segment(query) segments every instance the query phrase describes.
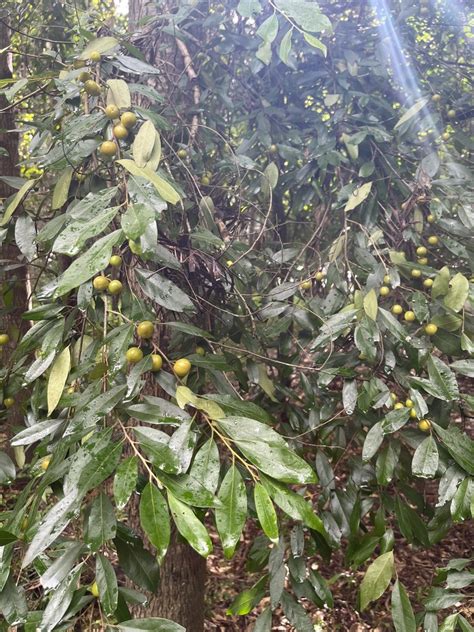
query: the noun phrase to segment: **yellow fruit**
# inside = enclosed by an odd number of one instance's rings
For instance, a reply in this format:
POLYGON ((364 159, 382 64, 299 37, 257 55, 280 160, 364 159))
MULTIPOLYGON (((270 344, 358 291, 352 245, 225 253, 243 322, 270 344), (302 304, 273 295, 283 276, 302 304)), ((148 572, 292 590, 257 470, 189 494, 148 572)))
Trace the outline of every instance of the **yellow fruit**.
POLYGON ((411 269, 411 275, 413 278, 417 278, 421 277, 422 273, 421 270, 417 269, 413 269, 412 271, 411 269))
POLYGON ((391 282, 390 276, 388 275, 384 275, 383 279, 383 283, 387 285, 391 282))
POLYGON ((128 130, 127 129, 123 124, 119 123, 113 127, 113 133, 116 138, 121 139, 125 139, 129 134, 128 130))
POLYGON ((41 460, 40 464, 41 470, 42 468, 45 472, 47 470, 50 464, 52 456, 46 456, 41 460))
POLYGON ((411 408, 410 410, 409 417, 413 419, 417 418, 417 413, 415 409, 413 408, 411 408))
POLYGON ((308 290, 312 288, 312 283, 309 279, 302 282, 301 282, 299 286, 300 290, 308 290))
POLYGON ((117 152, 117 145, 112 141, 104 141, 99 147, 99 153, 103 156, 108 158, 111 157, 115 156, 117 152))
POLYGON ((412 322, 415 321, 416 317, 414 313, 415 312, 408 310, 410 311, 406 311, 404 315, 404 319, 408 322, 412 322))
POLYGON ((112 255, 109 261, 109 264, 114 267, 120 267, 120 266, 122 262, 122 258, 118 255, 112 255))
POLYGON ((316 281, 322 281, 325 276, 325 272, 321 271, 317 271, 319 272, 316 272, 315 277, 316 281))
POLYGON ((154 332, 154 324, 150 321, 141 321, 137 326, 136 331, 138 336, 144 339, 148 339, 152 337, 154 332))
POLYGON ((89 72, 86 71, 82 71, 78 76, 79 81, 83 83, 84 83, 87 81, 91 80, 91 76, 89 72))
POLYGON ((233 265, 233 261, 231 260, 227 260, 226 263, 227 267, 231 267, 233 265))
POLYGON ((128 244, 130 249, 133 254, 140 255, 142 254, 142 249, 140 243, 133 240, 129 240, 128 244))
POLYGON ((132 128, 136 123, 137 119, 136 115, 133 112, 127 111, 121 115, 120 120, 122 125, 128 129, 132 128))
POLYGON ((99 62, 101 59, 101 55, 98 51, 94 51, 90 53, 89 58, 92 62, 99 62))
POLYGON ((195 352, 197 355, 204 356, 206 353, 206 351, 204 347, 199 345, 195 347, 195 352))
POLYGON ((434 223, 435 221, 435 216, 433 214, 429 214, 426 219, 427 219, 428 224, 429 223, 434 223))
POLYGON ((456 111, 454 109, 450 109, 449 111, 448 109, 447 116, 448 118, 453 119, 456 117, 456 111))
POLYGON ((173 366, 174 373, 179 377, 184 377, 188 374, 191 369, 191 364, 189 360, 185 358, 183 358, 176 361, 173 366))
POLYGON ((414 407, 414 403, 411 399, 407 399, 405 402, 405 406, 409 408, 413 408, 414 407))
POLYGON ((438 328, 434 323, 430 323, 425 326, 424 330, 427 335, 432 336, 436 334, 438 329, 438 328))
POLYGON ((110 119, 118 119, 120 115, 119 109, 116 105, 112 104, 109 104, 105 109, 105 115, 110 119))
POLYGON ((390 288, 386 286, 381 286, 380 291, 380 295, 383 296, 387 296, 390 292, 390 288))
POLYGON ((179 158, 184 159, 186 158, 188 154, 186 149, 182 148, 178 150, 177 154, 179 158))
POLYGON ((201 179, 201 183, 205 186, 209 186, 211 182, 210 177, 206 175, 203 175, 201 179))
POLYGON ((423 282, 424 287, 429 288, 431 288, 432 287, 434 282, 433 279, 425 279, 423 282))
POLYGON ((4 333, 2 334, 0 334, 0 346, 2 346, 7 345, 10 339, 8 334, 4 333))
POLYGON ((127 351, 125 355, 126 355, 126 359, 130 364, 134 364, 140 362, 143 358, 143 353, 141 349, 137 347, 130 347, 127 351))
POLYGON ((98 598, 99 596, 99 589, 96 581, 94 581, 92 585, 91 585, 89 589, 94 598, 98 598))
POLYGON ((109 294, 113 295, 117 295, 121 293, 122 289, 122 283, 118 280, 114 280, 110 282, 108 286, 108 290, 109 294))
POLYGON ((86 93, 91 96, 96 96, 100 95, 101 91, 101 89, 99 85, 96 81, 90 79, 85 81, 84 86, 86 93))
POLYGON ((428 263, 428 258, 426 257, 421 257, 417 259, 418 264, 423 265, 427 265, 428 263))
POLYGON ((272 144, 269 149, 269 152, 274 154, 277 153, 278 153, 278 148, 276 144, 272 144))
POLYGON ((434 94, 433 96, 432 94, 431 100, 436 103, 440 101, 441 99, 441 95, 439 94, 434 94))
POLYGON ((396 402, 398 399, 398 397, 396 393, 391 392, 390 395, 391 400, 394 402, 396 402))
POLYGON ((152 366, 151 371, 155 372, 159 371, 162 367, 163 363, 162 357, 158 354, 152 354, 151 356, 152 362, 152 366))
POLYGON ((394 304, 391 309, 392 313, 396 315, 400 315, 403 311, 403 307, 402 306, 398 304, 394 304))
POLYGON ((450 136, 449 132, 444 132, 441 136, 441 137, 443 141, 448 141, 450 137, 450 136))
POLYGON ((428 252, 426 247, 422 246, 419 246, 416 250, 416 254, 421 257, 421 256, 425 256, 427 253, 428 252))
POLYGON ((8 397, 3 400, 3 404, 6 409, 7 409, 11 408, 14 404, 15 402, 14 398, 10 397, 8 397))
POLYGON ((394 404, 394 409, 399 410, 399 409, 403 409, 404 407, 404 405, 400 402, 398 402, 394 404))
POLYGON ((435 235, 433 235, 428 237, 428 243, 431 245, 437 245, 439 241, 438 237, 435 235))
POLYGON ((95 277, 93 281, 93 287, 98 291, 103 291, 107 289, 109 287, 110 281, 107 277, 100 275, 102 276, 95 277))
POLYGON ((431 427, 431 423, 429 420, 425 419, 421 419, 418 424, 418 428, 422 431, 424 432, 428 432, 429 431, 431 427))

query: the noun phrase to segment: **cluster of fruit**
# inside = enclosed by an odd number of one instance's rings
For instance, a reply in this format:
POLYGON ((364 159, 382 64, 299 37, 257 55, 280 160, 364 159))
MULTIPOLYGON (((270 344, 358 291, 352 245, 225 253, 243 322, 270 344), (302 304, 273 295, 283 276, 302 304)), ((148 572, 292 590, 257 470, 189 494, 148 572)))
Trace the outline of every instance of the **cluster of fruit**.
MULTIPOLYGON (((8 334, 6 333, 1 333, 0 336, 0 347, 2 347, 6 345, 10 342, 10 338, 8 334)), ((14 398, 10 397, 5 397, 7 398, 3 399, 3 404, 4 408, 10 408, 14 405, 15 401, 14 398)))
POLYGON ((312 288, 312 283, 313 285, 312 278, 313 278, 318 282, 322 281, 326 275, 324 271, 319 271, 314 274, 314 277, 303 280, 299 285, 300 290, 304 291, 312 288))
MULTIPOLYGON (((391 397, 393 404, 394 402, 393 408, 396 410, 407 408, 410 410, 409 415, 411 419, 418 419, 417 413, 415 409, 415 403, 410 399, 406 399, 405 403, 399 402, 398 397, 395 393, 391 393, 391 397)), ((431 422, 427 419, 423 418, 423 419, 418 420, 418 427, 421 431, 426 432, 430 431, 431 426, 431 422)))

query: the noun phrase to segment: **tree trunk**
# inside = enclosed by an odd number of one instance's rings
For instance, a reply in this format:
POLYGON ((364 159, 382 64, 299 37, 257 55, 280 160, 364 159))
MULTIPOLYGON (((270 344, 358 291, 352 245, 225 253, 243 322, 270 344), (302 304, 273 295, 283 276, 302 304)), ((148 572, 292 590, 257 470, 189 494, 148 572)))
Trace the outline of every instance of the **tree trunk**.
MULTIPOLYGON (((169 549, 162 564, 160 586, 157 593, 149 602, 147 609, 147 616, 158 616, 170 619, 184 626, 188 632, 202 632, 204 627, 204 617, 206 561, 191 548, 174 530, 169 549)), ((135 35, 140 32, 140 37, 134 37, 135 44, 141 48, 149 63, 159 66, 164 61, 157 58, 157 43, 158 35, 150 27, 146 19, 157 13, 157 4, 144 0, 129 0, 129 29, 135 35)), ((135 529, 140 529, 137 507, 132 504, 129 517, 129 524, 135 529)), ((156 395, 157 383, 149 383, 148 394, 156 395)), ((165 49, 170 52, 170 62, 174 62, 175 47, 171 45, 165 49)), ((167 81, 167 76, 158 76, 161 90, 167 81)), ((163 4, 159 7, 163 11, 163 4)))
MULTIPOLYGON (((9 235, 0 247, 1 270, 0 277, 0 332, 7 332, 10 336, 10 343, 2 350, 2 362, 7 362, 15 342, 27 328, 27 323, 22 318, 22 313, 27 310, 27 291, 26 287, 27 275, 26 261, 22 266, 9 269, 9 265, 18 264, 22 257, 21 253, 9 235)), ((15 127, 15 112, 12 109, 0 112, 0 176, 18 176, 18 138, 17 133, 12 131, 15 127)), ((12 74, 8 52, 0 52, 0 79, 11 78, 12 74)), ((18 425, 22 423, 23 416, 18 405, 20 399, 15 396, 17 404, 9 410, 8 419, 8 426, 18 425)), ((0 21, 0 51, 5 51, 10 42, 10 32, 4 23, 0 21)), ((0 200, 4 200, 16 191, 0 179, 0 200)), ((0 111, 6 109, 9 104, 3 95, 0 95, 0 111)), ((8 393, 9 397, 16 394, 8 393)))

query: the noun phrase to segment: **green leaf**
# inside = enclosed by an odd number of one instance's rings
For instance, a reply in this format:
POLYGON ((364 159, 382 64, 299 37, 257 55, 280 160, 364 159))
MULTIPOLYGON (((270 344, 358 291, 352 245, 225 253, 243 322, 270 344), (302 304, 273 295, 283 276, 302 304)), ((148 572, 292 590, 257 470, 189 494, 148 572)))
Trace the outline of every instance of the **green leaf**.
POLYGON ((168 500, 171 513, 177 528, 179 532, 188 542, 201 556, 206 557, 212 552, 212 543, 205 527, 198 519, 190 507, 179 500, 168 491, 168 500))
POLYGON ((364 202, 370 193, 372 186, 373 182, 366 182, 354 190, 350 196, 344 208, 344 212, 349 212, 364 202))
POLYGON ((233 615, 247 615, 261 600, 265 594, 265 588, 267 581, 267 575, 258 580, 250 589, 247 589, 238 594, 228 609, 226 614, 233 615))
POLYGON ((123 238, 123 234, 121 230, 116 230, 110 234, 106 235, 95 242, 93 246, 88 251, 78 258, 74 260, 64 273, 59 278, 55 294, 58 297, 67 293, 71 290, 86 282, 107 266, 111 256, 113 247, 123 238))
POLYGON ((149 482, 142 491, 139 509, 140 519, 140 523, 149 540, 157 550, 159 560, 163 559, 167 551, 170 540, 170 527, 168 507, 163 495, 153 483, 149 482))
POLYGON ((428 97, 424 97, 418 101, 406 111, 396 124, 394 129, 397 129, 412 118, 428 103, 429 99, 428 97))
POLYGON ((321 50, 325 58, 327 55, 327 46, 317 38, 309 33, 305 32, 304 31, 303 35, 306 42, 314 48, 321 50))
POLYGON ((180 469, 178 456, 169 448, 169 436, 165 433, 157 429, 141 426, 135 426, 133 430, 142 449, 149 458, 155 467, 159 468, 169 473, 178 473, 180 469))
POLYGON ((121 217, 121 226, 127 238, 135 240, 139 239, 145 232, 149 224, 155 220, 155 214, 154 209, 147 205, 139 203, 128 206, 126 211, 121 217))
POLYGON ((15 195, 11 201, 6 208, 3 217, 0 221, 0 227, 6 225, 15 211, 16 209, 30 190, 36 183, 36 180, 28 180, 19 190, 15 195))
POLYGON ((419 444, 414 454, 412 462, 412 471, 415 476, 426 478, 433 478, 437 472, 439 459, 438 450, 434 438, 430 435, 419 444))
POLYGON ((360 610, 364 610, 369 603, 379 598, 384 592, 388 586, 392 577, 394 570, 394 560, 393 551, 389 551, 376 559, 368 568, 362 581, 360 588, 360 610))
POLYGON ((140 542, 128 542, 117 536, 114 541, 117 550, 120 566, 128 577, 134 582, 145 589, 151 592, 155 592, 158 586, 160 575, 159 566, 151 554, 145 550, 140 542))
POLYGON ((92 52, 98 52, 101 54, 107 53, 113 49, 119 44, 118 40, 113 37, 107 36, 90 40, 87 45, 78 57, 80 59, 87 60, 92 52))
POLYGON ((42 617, 40 629, 49 632, 53 630, 62 619, 72 601, 74 593, 77 587, 77 583, 82 569, 80 564, 76 570, 71 573, 65 578, 54 592, 45 609, 42 617))
POLYGON ((216 492, 219 480, 220 462, 218 447, 213 439, 209 439, 202 446, 195 455, 189 475, 191 479, 204 487, 213 494, 216 492))
POLYGON ((96 558, 96 581, 98 586, 100 602, 101 607, 107 616, 112 616, 117 607, 118 595, 118 587, 117 580, 113 566, 105 556, 99 553, 96 558))
POLYGON ((10 630, 17 629, 18 625, 26 621, 28 611, 28 607, 23 588, 16 585, 13 574, 10 574, 7 579, 0 593, 0 612, 3 614, 4 620, 12 625, 4 628, 6 630, 10 630))
POLYGON ((439 271, 434 280, 431 292, 433 299, 447 294, 449 290, 450 272, 448 267, 444 265, 439 271))
POLYGON ((270 476, 287 483, 305 483, 316 482, 316 474, 307 463, 288 448, 283 438, 271 428, 255 420, 242 417, 228 417, 217 420, 219 426, 236 444, 242 453, 258 468, 270 476))
POLYGON ((314 632, 314 626, 304 609, 302 605, 297 602, 290 594, 285 591, 281 596, 281 603, 286 617, 297 632, 314 632))
POLYGON ((12 446, 16 446, 29 445, 45 437, 53 434, 61 425, 65 423, 64 419, 60 418, 58 419, 52 419, 37 423, 16 434, 10 442, 12 446))
POLYGON ((469 377, 474 377, 474 360, 465 359, 467 360, 461 360, 451 363, 450 366, 452 368, 459 373, 460 373, 469 377))
POLYGON ((261 14, 262 8, 258 0, 239 0, 239 5, 238 3, 237 9, 238 13, 243 17, 251 17, 255 14, 261 14))
POLYGON ((186 294, 172 282, 153 271, 139 268, 135 270, 138 282, 144 293, 157 304, 172 311, 181 312, 187 310, 194 311, 194 305, 186 294))
POLYGON ((363 303, 364 311, 371 320, 375 321, 377 316, 378 306, 377 295, 374 289, 372 289, 364 296, 363 303))
POLYGON ((436 356, 430 356, 428 359, 427 364, 429 379, 437 394, 432 393, 436 397, 445 401, 451 401, 459 398, 459 390, 455 375, 445 363, 441 359, 436 356))
POLYGON ((114 509, 110 500, 107 495, 101 492, 92 502, 89 513, 87 517, 87 521, 85 537, 85 543, 87 543, 92 551, 97 551, 105 544, 116 537, 117 524, 114 509))
POLYGON ((226 414, 233 415, 243 416, 254 419, 266 424, 270 424, 272 420, 268 412, 253 402, 239 399, 230 395, 216 394, 206 394, 206 399, 211 399, 219 404, 226 414))
POLYGON ((451 280, 449 284, 449 288, 444 298, 444 304, 449 308, 456 312, 461 311, 469 295, 469 282, 467 278, 460 273, 456 273, 451 280))
POLYGON ((456 426, 452 424, 445 429, 433 422, 433 426, 435 431, 454 460, 469 474, 474 475, 474 441, 471 439, 456 426))
POLYGON ((122 166, 133 175, 135 176, 144 178, 153 184, 162 199, 174 205, 178 203, 180 199, 180 195, 176 191, 168 182, 158 175, 149 167, 140 167, 132 160, 124 159, 115 161, 122 166))
POLYGON ((0 547, 2 547, 18 540, 18 537, 14 534, 7 531, 3 529, 0 529, 0 547))
POLYGON ((119 207, 114 207, 107 210, 103 210, 95 217, 86 219, 82 218, 71 222, 62 230, 56 238, 52 247, 52 251, 72 256, 79 253, 88 239, 95 238, 103 232, 109 225, 117 214, 119 207))
POLYGON ((233 464, 227 472, 223 480, 217 496, 223 505, 215 509, 215 513, 216 525, 226 558, 230 558, 234 555, 235 548, 240 539, 241 533, 246 520, 247 512, 247 500, 245 484, 238 469, 233 464))
POLYGON ((126 506, 130 498, 136 487, 138 475, 138 456, 131 456, 124 460, 118 465, 113 484, 113 491, 117 509, 121 510, 126 506))
POLYGON ((55 589, 69 574, 73 566, 85 547, 82 542, 72 542, 63 554, 54 561, 40 577, 40 582, 44 589, 55 589))
POLYGON ((277 0, 276 3, 278 7, 285 15, 290 17, 303 29, 307 31, 316 32, 327 31, 328 35, 332 30, 331 22, 326 16, 321 13, 317 4, 313 2, 305 0, 277 0))
POLYGON ((392 614, 392 619, 396 632, 416 632, 416 623, 413 611, 407 592, 403 585, 397 579, 392 590, 391 608, 392 614))
POLYGON ((278 53, 280 58, 286 65, 290 65, 289 62, 289 56, 291 51, 292 43, 292 38, 293 28, 290 28, 281 40, 278 53))
POLYGON ((117 625, 118 630, 122 632, 134 632, 138 631, 161 632, 186 632, 186 629, 180 625, 167 619, 154 617, 150 618, 138 618, 128 621, 122 622, 117 625))
POLYGON ((384 435, 383 427, 382 422, 378 422, 371 427, 366 436, 364 442, 362 456, 363 461, 369 461, 377 452, 383 441, 384 435))
POLYGON ((127 83, 121 79, 108 79, 106 83, 108 88, 107 95, 107 105, 116 105, 120 109, 129 109, 131 106, 131 98, 129 89, 127 83))
POLYGON ((161 143, 159 134, 152 122, 149 119, 142 124, 135 138, 132 149, 135 163, 141 168, 151 168, 153 171, 157 169, 161 158, 161 143))
POLYGON ((71 357, 69 347, 66 347, 57 357, 52 366, 48 381, 47 392, 48 415, 50 415, 55 409, 60 399, 64 389, 71 366, 71 357))
POLYGON ((72 167, 66 167, 62 172, 53 190, 52 203, 51 207, 53 210, 61 208, 67 201, 70 185, 74 171, 72 167))
POLYGON ((272 542, 277 543, 279 538, 279 533, 277 515, 270 497, 264 486, 257 482, 254 487, 254 501, 258 519, 265 534, 272 542))

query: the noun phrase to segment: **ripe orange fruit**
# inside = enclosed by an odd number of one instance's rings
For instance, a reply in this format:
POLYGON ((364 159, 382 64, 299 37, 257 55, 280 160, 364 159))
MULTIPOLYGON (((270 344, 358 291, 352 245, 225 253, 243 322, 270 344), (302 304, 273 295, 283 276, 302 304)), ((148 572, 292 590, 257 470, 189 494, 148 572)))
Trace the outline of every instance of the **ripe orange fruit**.
POLYGON ((176 361, 173 366, 173 370, 175 374, 179 377, 184 377, 190 372, 191 368, 191 364, 189 360, 185 358, 181 358, 176 361))

